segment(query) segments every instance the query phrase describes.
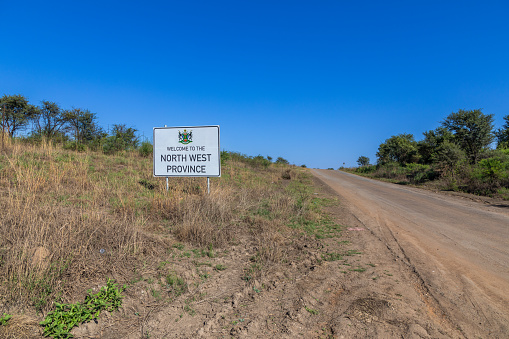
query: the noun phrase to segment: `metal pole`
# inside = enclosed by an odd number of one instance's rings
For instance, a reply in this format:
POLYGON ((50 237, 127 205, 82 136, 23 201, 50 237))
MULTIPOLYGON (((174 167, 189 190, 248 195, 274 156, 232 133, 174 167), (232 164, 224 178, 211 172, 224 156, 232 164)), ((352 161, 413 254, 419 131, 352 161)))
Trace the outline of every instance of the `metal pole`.
POLYGON ((210 193, 210 177, 207 177, 207 191, 209 195, 210 193))
POLYGON ((2 114, 2 146, 2 152, 4 149, 4 140, 5 124, 5 115, 6 111, 5 108, 5 104, 3 105, 2 114))
MULTIPOLYGON (((166 189, 168 192, 169 188, 169 179, 170 178, 166 177, 166 189)), ((164 125, 164 127, 167 127, 167 125, 164 125)))

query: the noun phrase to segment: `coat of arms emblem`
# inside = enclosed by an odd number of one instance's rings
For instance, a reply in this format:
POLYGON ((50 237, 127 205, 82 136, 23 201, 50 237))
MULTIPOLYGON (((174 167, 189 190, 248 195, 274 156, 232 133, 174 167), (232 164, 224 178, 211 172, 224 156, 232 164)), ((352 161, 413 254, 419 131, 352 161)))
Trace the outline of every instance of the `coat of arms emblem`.
POLYGON ((186 129, 185 128, 183 133, 182 134, 179 130, 179 143, 184 144, 188 144, 192 142, 192 131, 191 129, 188 133, 186 129))

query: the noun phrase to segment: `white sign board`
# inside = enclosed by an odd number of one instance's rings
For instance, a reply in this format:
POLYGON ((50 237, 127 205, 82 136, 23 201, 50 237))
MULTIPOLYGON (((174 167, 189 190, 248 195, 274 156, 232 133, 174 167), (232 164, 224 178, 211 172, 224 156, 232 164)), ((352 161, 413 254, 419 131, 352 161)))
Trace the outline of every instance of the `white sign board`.
POLYGON ((153 133, 154 149, 153 147, 154 165, 154 176, 173 177, 221 177, 220 164, 219 126, 194 126, 192 127, 168 127, 154 128, 153 133))

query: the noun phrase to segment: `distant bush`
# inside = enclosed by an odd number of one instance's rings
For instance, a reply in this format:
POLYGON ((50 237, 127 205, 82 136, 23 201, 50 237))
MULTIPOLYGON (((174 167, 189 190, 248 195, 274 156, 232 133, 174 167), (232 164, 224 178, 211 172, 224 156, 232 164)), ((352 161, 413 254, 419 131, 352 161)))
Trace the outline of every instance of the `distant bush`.
POLYGON ((281 157, 278 157, 275 162, 277 164, 284 164, 288 165, 289 163, 289 161, 281 157))
POLYGON ((439 173, 437 172, 429 165, 417 164, 414 163, 406 165, 407 177, 411 183, 417 184, 436 179, 439 177, 439 173))
POLYGON ((271 158, 269 157, 266 158, 261 155, 255 156, 247 156, 247 155, 235 152, 221 151, 221 162, 222 164, 230 160, 244 163, 254 168, 267 168, 271 165, 271 161, 267 158, 271 158))
POLYGON ((140 156, 145 157, 149 157, 153 152, 153 146, 150 142, 146 141, 145 141, 141 143, 141 145, 138 150, 140 156))
POLYGON ((368 157, 364 156, 360 156, 357 161, 358 165, 358 166, 362 167, 367 166, 369 166, 370 160, 368 157))
POLYGON ((220 158, 221 164, 223 164, 227 161, 230 160, 231 156, 230 158, 230 153, 226 151, 221 151, 220 154, 220 158))
POLYGON ((369 166, 364 166, 356 168, 354 172, 366 174, 372 173, 377 170, 377 165, 367 165, 369 166))
POLYGON ((479 162, 478 168, 480 169, 481 177, 484 179, 492 180, 493 181, 507 176, 507 172, 505 170, 504 165, 499 159, 493 158, 483 159, 479 162))
POLYGON ((84 152, 86 149, 85 145, 81 143, 79 143, 75 141, 66 141, 68 142, 64 142, 63 147, 64 149, 69 150, 74 150, 80 152, 84 152))
POLYGON ((396 162, 387 162, 382 165, 378 165, 376 170, 373 174, 377 177, 402 181, 406 180, 407 171, 406 168, 402 167, 396 162))

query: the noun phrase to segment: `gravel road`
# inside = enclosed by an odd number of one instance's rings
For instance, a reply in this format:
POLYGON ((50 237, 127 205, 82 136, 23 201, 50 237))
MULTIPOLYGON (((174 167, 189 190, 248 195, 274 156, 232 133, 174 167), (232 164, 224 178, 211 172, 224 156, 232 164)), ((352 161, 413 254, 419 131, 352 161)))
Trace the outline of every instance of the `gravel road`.
POLYGON ((354 214, 372 233, 386 244, 387 248, 416 272, 426 287, 422 298, 428 300, 428 304, 444 314, 450 326, 457 328, 465 337, 509 337, 509 203, 487 204, 467 199, 410 187, 381 182, 338 171, 324 170, 312 170, 313 174, 336 191, 354 214))

